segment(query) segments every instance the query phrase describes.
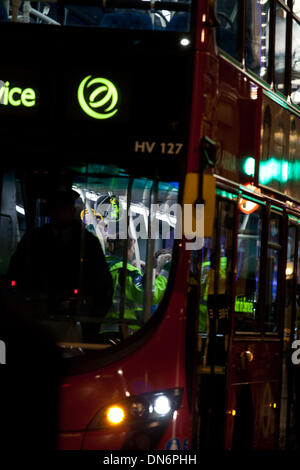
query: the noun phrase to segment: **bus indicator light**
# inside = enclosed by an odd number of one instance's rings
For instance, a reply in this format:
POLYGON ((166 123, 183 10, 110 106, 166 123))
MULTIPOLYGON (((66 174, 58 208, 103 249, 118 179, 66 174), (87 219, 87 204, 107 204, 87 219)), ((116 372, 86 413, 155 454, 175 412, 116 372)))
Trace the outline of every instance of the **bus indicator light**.
MULTIPOLYGON (((250 200, 241 198, 239 204, 239 208, 242 212, 246 214, 250 214, 257 210, 259 206, 260 205, 255 202, 253 202, 250 200)), ((260 188, 258 188, 251 183, 248 183, 244 185, 242 185, 246 187, 257 193, 261 193, 260 188)))
POLYGON ((124 421, 125 415, 124 411, 121 407, 117 406, 112 406, 114 407, 109 408, 107 412, 107 417, 108 421, 112 424, 119 424, 124 421))

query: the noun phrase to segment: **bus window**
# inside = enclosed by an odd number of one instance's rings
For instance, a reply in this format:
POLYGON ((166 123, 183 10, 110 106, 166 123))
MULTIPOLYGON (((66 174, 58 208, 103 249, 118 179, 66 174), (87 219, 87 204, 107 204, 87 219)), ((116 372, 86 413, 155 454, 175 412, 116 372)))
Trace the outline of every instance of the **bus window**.
POLYGON ((155 2, 155 8, 150 8, 150 4, 141 0, 134 3, 137 8, 132 8, 132 2, 123 2, 122 8, 120 8, 120 2, 111 0, 108 7, 104 7, 100 1, 98 6, 91 6, 78 3, 74 4, 59 5, 55 2, 21 2, 18 7, 11 1, 3 2, 0 0, 0 22, 9 21, 36 24, 47 24, 61 26, 75 26, 142 30, 150 30, 173 31, 185 32, 190 30, 190 8, 191 0, 183 0, 179 1, 171 0, 168 4, 168 9, 158 9, 156 5, 160 2, 155 2), (172 1, 175 5, 172 9, 172 1))
POLYGON ((218 46, 233 57, 238 60, 242 59, 239 54, 238 42, 239 18, 239 10, 241 2, 237 2, 234 0, 217 0, 216 5, 216 9, 218 18, 220 23, 216 29, 216 37, 218 46))
POLYGON ((204 246, 202 250, 201 275, 199 317, 199 334, 201 338, 202 350, 203 356, 201 360, 204 366, 207 364, 221 366, 225 365, 229 334, 229 320, 231 299, 232 252, 233 239, 234 217, 234 206, 231 202, 219 201, 217 208, 217 225, 212 238, 205 238, 204 246), (215 237, 217 237, 217 250, 215 237))
POLYGON ((2 188, 0 239, 6 241, 1 247, 1 252, 9 247, 1 265, 1 287, 6 296, 8 302, 18 302, 20 308, 40 322, 52 332, 59 343, 75 343, 90 344, 89 348, 102 349, 115 344, 141 329, 157 310, 166 290, 173 253, 177 215, 178 182, 157 182, 142 178, 130 178, 124 171, 112 166, 75 164, 59 170, 47 169, 7 171, 3 175, 2 188), (68 208, 64 199, 72 194, 72 208, 68 198, 68 208))
POLYGON ((258 299, 260 276, 261 231, 261 223, 262 209, 258 207, 255 211, 250 214, 245 214, 241 209, 239 215, 238 243, 237 248, 237 267, 235 309, 235 332, 254 332, 258 331, 259 327, 258 320, 258 299))
POLYGON ((296 309, 295 328, 294 332, 293 339, 300 339, 300 255, 300 240, 298 243, 298 248, 297 269, 296 290, 296 309))
POLYGON ((269 222, 268 246, 267 250, 266 277, 265 299, 264 318, 264 326, 265 332, 272 333, 277 333, 278 329, 278 309, 277 305, 278 289, 278 278, 279 272, 281 247, 280 243, 281 243, 280 237, 281 233, 280 229, 282 221, 281 216, 277 214, 272 213, 269 222))
POLYGON ((284 87, 285 77, 285 61, 286 39, 286 34, 287 14, 285 10, 277 4, 276 13, 276 20, 275 43, 275 85, 279 92, 284 93, 285 91, 284 87))
POLYGON ((292 69, 291 74, 292 72, 291 83, 291 90, 292 92, 291 97, 294 104, 300 104, 300 81, 299 77, 300 69, 300 24, 297 20, 293 20, 292 43, 292 63, 291 65, 292 69))
POLYGON ((257 2, 256 0, 252 0, 247 2, 247 22, 246 45, 246 66, 263 79, 267 80, 267 78, 269 43, 270 2, 268 0, 265 2, 257 2))
POLYGON ((287 351, 291 335, 292 324, 293 310, 294 298, 295 260, 296 236, 296 226, 291 225, 288 229, 287 254, 286 266, 285 273, 286 284, 285 291, 285 306, 284 329, 284 351, 287 351))
POLYGON ((212 238, 205 238, 205 243, 202 250, 201 275, 201 284, 199 316, 198 346, 199 352, 199 413, 200 417, 199 436, 200 449, 223 448, 224 440, 225 399, 226 393, 226 372, 228 353, 230 327, 229 323, 232 299, 232 270, 235 203, 218 198, 216 206, 215 226, 212 238))
POLYGON ((300 4, 299 0, 293 0, 293 11, 296 15, 300 17, 300 4))

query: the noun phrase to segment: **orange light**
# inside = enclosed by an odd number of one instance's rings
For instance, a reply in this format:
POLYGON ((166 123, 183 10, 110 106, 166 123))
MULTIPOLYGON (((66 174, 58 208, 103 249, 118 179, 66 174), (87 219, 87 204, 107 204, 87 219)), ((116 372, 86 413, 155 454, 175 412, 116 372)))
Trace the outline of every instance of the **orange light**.
POLYGON ((112 406, 114 407, 110 407, 107 412, 107 417, 108 421, 112 424, 119 424, 124 421, 125 415, 124 411, 121 407, 117 406, 112 406))
POLYGON ((275 403, 273 403, 273 407, 274 409, 277 408, 277 404, 275 403))
MULTIPOLYGON (((241 199, 239 203, 239 208, 242 212, 246 214, 250 214, 254 212, 260 206, 254 202, 251 201, 246 199, 241 199)), ((251 183, 248 183, 244 185, 246 187, 257 193, 261 193, 260 189, 256 187, 251 183)))

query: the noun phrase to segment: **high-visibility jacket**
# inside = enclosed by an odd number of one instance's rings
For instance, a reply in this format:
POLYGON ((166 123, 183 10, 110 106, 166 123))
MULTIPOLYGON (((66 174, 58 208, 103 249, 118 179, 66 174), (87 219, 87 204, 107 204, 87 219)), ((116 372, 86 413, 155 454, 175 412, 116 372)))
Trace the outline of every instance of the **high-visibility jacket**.
MULTIPOLYGON (((201 287, 199 309, 199 324, 198 328, 199 332, 207 332, 207 310, 208 296, 214 294, 215 271, 216 270, 212 269, 210 260, 206 261, 203 261, 201 267, 201 274, 200 281, 201 287)), ((218 286, 218 290, 217 294, 220 295, 225 293, 226 284, 227 266, 227 257, 223 256, 224 257, 220 257, 219 273, 218 286)))
MULTIPOLYGON (((129 320, 137 320, 140 324, 128 324, 129 330, 135 331, 139 329, 140 325, 143 321, 143 303, 144 297, 143 274, 138 268, 127 262, 126 271, 125 296, 124 319, 129 320)), ((113 287, 113 304, 106 316, 106 319, 110 318, 119 319, 120 313, 121 277, 123 273, 123 261, 121 257, 111 256, 106 256, 106 260, 112 277, 113 287)), ((152 299, 152 305, 159 304, 164 294, 167 283, 167 277, 164 275, 158 275, 155 280, 152 299)), ((118 331, 118 325, 116 324, 103 324, 101 331, 118 331)))

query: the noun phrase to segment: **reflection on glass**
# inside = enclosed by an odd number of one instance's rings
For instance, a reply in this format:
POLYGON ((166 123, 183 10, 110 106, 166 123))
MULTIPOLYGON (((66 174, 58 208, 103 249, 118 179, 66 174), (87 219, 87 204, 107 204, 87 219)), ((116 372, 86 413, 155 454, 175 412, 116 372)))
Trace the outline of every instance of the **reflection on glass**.
POLYGON ((300 255, 299 257, 300 251, 300 240, 298 243, 298 247, 297 268, 296 289, 296 311, 295 328, 294 332, 293 339, 300 339, 300 255))
POLYGON ((300 0, 293 0, 293 11, 296 15, 300 16, 300 0))
POLYGON ((259 286, 260 258, 261 242, 261 210, 258 209, 251 214, 245 214, 240 211, 239 220, 238 243, 237 251, 238 255, 237 266, 237 281, 236 285, 235 314, 235 331, 258 331, 258 314, 257 310, 259 286))
POLYGON ((199 317, 199 329, 198 327, 200 333, 207 333, 208 329, 208 296, 214 294, 215 271, 215 267, 214 263, 215 259, 215 249, 213 246, 213 240, 210 238, 205 238, 204 243, 202 250, 201 270, 200 279, 200 294, 199 317))
POLYGON ((279 251, 269 248, 267 254, 267 267, 266 271, 267 275, 266 277, 265 300, 264 325, 266 332, 276 333, 278 328, 276 311, 276 307, 278 284, 278 276, 279 256, 279 251))
POLYGON ((62 8, 55 3, 47 2, 33 2, 25 1, 18 4, 9 0, 6 1, 0 0, 0 22, 9 21, 36 24, 41 24, 83 26, 107 28, 146 30, 177 31, 185 32, 190 30, 190 0, 179 2, 172 0, 176 3, 176 7, 169 6, 169 10, 150 9, 149 1, 140 0, 137 4, 137 8, 126 7, 119 8, 120 3, 116 2, 116 9, 113 0, 106 9, 100 1, 98 6, 86 6, 82 0, 82 5, 67 5, 62 8))
POLYGON ((206 238, 201 253, 200 290, 199 321, 198 331, 199 347, 199 351, 201 354, 201 365, 206 366, 224 366, 226 361, 226 354, 228 346, 229 330, 229 321, 231 300, 232 262, 234 215, 235 206, 229 202, 221 200, 217 204, 217 213, 215 221, 216 225, 213 238, 206 238), (214 238, 217 234, 218 240, 214 238))
POLYGON ((216 37, 218 46, 223 50, 238 60, 240 60, 237 39, 239 23, 239 7, 240 2, 236 2, 235 0, 217 0, 216 5, 216 10, 219 22, 219 24, 216 29, 216 37))
POLYGON ((284 328, 284 350, 286 351, 288 347, 289 339, 290 341, 291 330, 292 314, 294 299, 294 276, 295 256, 296 226, 289 226, 288 230, 287 253, 287 257, 285 275, 285 305, 284 328))
POLYGON ((291 96, 292 100, 295 104, 300 104, 300 24, 294 20, 293 21, 292 47, 292 69, 291 86, 292 92, 291 96))
POLYGON ((272 213, 269 226, 269 241, 273 243, 279 244, 280 243, 280 239, 279 234, 281 217, 278 215, 272 213))
POLYGON ((59 170, 28 172, 8 170, 4 174, 1 183, 4 196, 1 202, 0 249, 0 274, 6 278, 12 291, 8 293, 19 297, 26 310, 34 309, 36 318, 51 330, 59 342, 82 342, 99 349, 115 344, 141 328, 155 313, 165 293, 171 264, 177 218, 178 182, 157 182, 144 178, 130 178, 116 167, 92 164, 72 166, 59 170), (32 201, 25 211, 24 200, 32 201), (59 186, 62 191, 53 191, 59 186))
POLYGON ((266 79, 267 77, 269 42, 269 12, 270 8, 269 1, 259 2, 257 0, 253 0, 247 3, 247 18, 246 41, 246 66, 262 78, 266 79))
POLYGON ((286 25, 287 15, 284 9, 277 5, 276 16, 276 22, 275 45, 275 84, 277 88, 280 92, 284 93, 284 87, 285 65, 285 60, 286 38, 286 25))

